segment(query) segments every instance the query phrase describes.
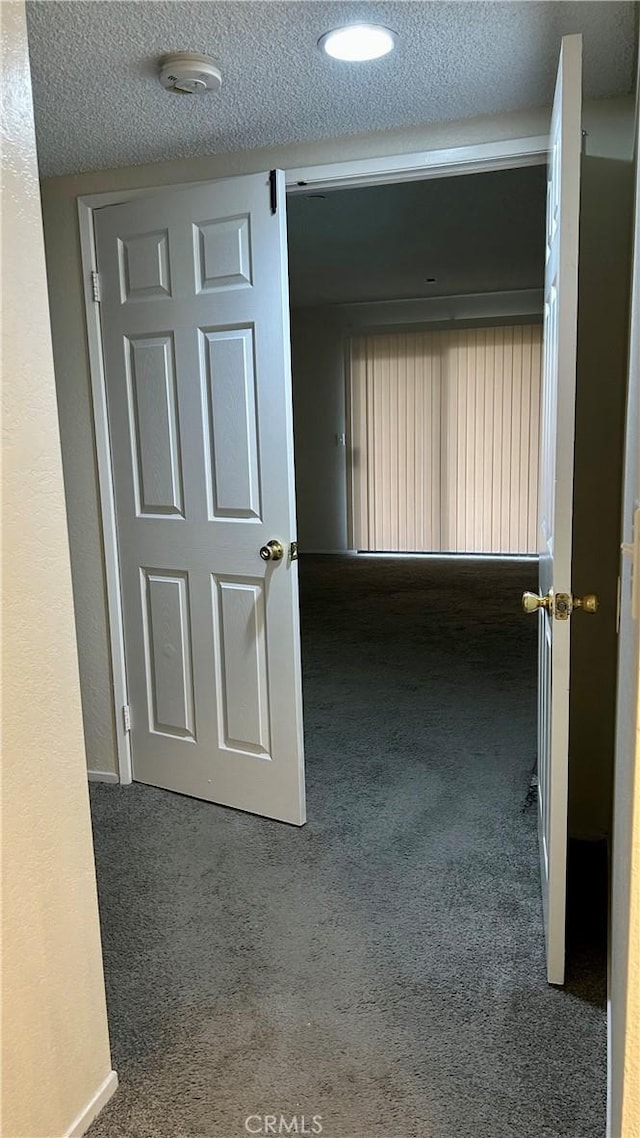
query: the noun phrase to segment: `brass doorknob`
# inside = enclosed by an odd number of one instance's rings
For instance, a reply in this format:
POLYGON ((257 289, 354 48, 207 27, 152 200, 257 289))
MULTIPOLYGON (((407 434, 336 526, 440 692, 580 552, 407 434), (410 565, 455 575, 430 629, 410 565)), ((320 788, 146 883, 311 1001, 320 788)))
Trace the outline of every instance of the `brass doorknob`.
POLYGON ((284 554, 284 547, 280 541, 276 540, 270 540, 268 543, 260 548, 260 557, 265 561, 278 561, 282 559, 284 554))
POLYGON ((599 600, 596 594, 588 594, 581 597, 573 597, 567 593, 559 593, 555 594, 551 591, 543 597, 531 592, 525 592, 522 597, 523 610, 527 613, 532 613, 542 608, 546 609, 558 620, 568 620, 572 612, 578 609, 590 614, 596 613, 599 607, 599 600))
POLYGON ((532 613, 542 608, 549 609, 551 605, 552 601, 551 595, 541 596, 532 592, 526 591, 522 597, 522 605, 525 613, 532 613))
POLYGON ((594 594, 586 594, 582 598, 576 597, 573 598, 573 609, 581 609, 585 612, 591 614, 597 612, 599 605, 599 598, 594 594))

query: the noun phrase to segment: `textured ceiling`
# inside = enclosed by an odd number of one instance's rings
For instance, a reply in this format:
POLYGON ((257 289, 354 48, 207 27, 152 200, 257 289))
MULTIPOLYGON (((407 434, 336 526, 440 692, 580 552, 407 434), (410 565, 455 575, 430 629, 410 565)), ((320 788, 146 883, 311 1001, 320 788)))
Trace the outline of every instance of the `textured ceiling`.
POLYGON ((296 0, 160 2, 153 0, 33 0, 27 6, 41 172, 49 175, 326 138, 541 106, 550 103, 561 34, 582 30, 585 38, 585 97, 597 98, 629 92, 633 79, 634 4, 613 2, 428 2, 369 0, 296 0), (317 50, 317 39, 326 29, 359 19, 376 20, 398 32, 397 50, 381 60, 355 66, 328 59, 317 50), (223 69, 223 91, 218 95, 187 97, 164 92, 157 79, 157 58, 172 49, 211 53, 223 69))
POLYGON ((406 298, 542 288, 546 189, 546 172, 543 165, 494 173, 331 192, 324 197, 297 195, 288 197, 290 290, 293 306, 368 300, 406 298), (426 277, 435 277, 437 281, 427 284, 426 277))

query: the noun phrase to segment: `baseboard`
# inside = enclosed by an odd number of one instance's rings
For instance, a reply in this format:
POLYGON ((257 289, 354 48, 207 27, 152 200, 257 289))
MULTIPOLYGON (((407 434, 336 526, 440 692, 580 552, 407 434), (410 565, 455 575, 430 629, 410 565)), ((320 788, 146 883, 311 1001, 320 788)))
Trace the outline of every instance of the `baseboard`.
POLYGON ((114 772, 105 772, 92 770, 88 770, 87 774, 89 782, 99 782, 115 784, 121 782, 118 774, 114 772))
POLYGON ((63 1138, 81 1138, 102 1109, 117 1090, 118 1084, 118 1079, 116 1071, 112 1070, 90 1100, 76 1118, 63 1138))

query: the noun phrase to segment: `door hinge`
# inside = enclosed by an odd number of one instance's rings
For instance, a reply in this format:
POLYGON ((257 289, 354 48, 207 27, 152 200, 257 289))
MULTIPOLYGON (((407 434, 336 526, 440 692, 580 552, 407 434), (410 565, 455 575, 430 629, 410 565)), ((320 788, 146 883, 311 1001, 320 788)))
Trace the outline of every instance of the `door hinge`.
POLYGON ((638 620, 640 616, 640 507, 635 507, 632 526, 632 541, 628 543, 622 542, 621 549, 623 555, 629 556, 631 560, 630 572, 631 578, 631 619, 638 620))
POLYGON ((272 216, 277 213, 277 207, 278 203, 277 198, 277 172, 274 168, 269 174, 270 206, 272 216))
POLYGON ((123 723, 124 727, 124 731, 128 733, 131 729, 131 721, 130 706, 126 703, 122 708, 123 723))
POLYGON ((95 303, 100 303, 101 298, 100 276, 97 270, 92 270, 91 273, 92 298, 95 303))

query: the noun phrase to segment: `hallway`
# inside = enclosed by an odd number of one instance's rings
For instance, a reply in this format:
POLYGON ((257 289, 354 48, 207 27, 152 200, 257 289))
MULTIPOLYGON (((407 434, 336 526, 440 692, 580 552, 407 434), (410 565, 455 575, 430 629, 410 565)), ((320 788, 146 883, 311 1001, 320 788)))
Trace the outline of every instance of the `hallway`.
POLYGON ((91 791, 112 1043, 121 1089, 89 1132, 98 1138, 241 1138, 249 1115, 312 1119, 321 1115, 324 1138, 598 1138, 604 1133, 606 1050, 603 962, 598 944, 573 942, 564 991, 545 984, 535 810, 526 801, 535 754, 536 625, 520 613, 520 593, 537 580, 534 563, 303 557, 301 561, 304 690, 309 823, 301 830, 139 785, 124 789, 95 784, 91 791))

